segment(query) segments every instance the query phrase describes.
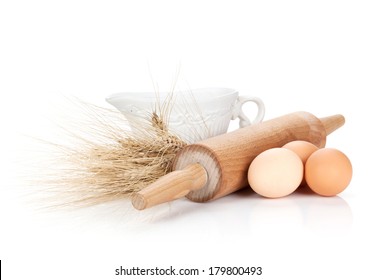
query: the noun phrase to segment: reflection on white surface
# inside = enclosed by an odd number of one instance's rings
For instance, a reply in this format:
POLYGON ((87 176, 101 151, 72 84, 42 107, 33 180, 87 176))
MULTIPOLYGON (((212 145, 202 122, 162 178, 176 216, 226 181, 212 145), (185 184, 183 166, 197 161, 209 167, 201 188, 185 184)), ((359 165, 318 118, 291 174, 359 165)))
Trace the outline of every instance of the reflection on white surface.
POLYGON ((303 215, 304 226, 307 230, 315 232, 345 232, 351 228, 353 219, 351 207, 349 205, 341 196, 327 197, 323 197, 315 195, 297 194, 299 199, 296 200, 300 208, 303 215))
POLYGON ((352 224, 352 213, 351 209, 345 200, 339 196, 331 197, 323 197, 313 194, 299 191, 289 196, 278 199, 266 199, 260 198, 256 200, 250 209, 251 213, 250 217, 250 221, 253 231, 258 231, 263 234, 269 230, 278 230, 279 233, 287 231, 287 233, 296 230, 302 230, 317 233, 329 233, 344 232, 350 229, 352 224))
POLYGON ((352 221, 352 212, 350 207, 344 199, 338 196, 334 197, 323 197, 302 191, 298 191, 290 196, 278 199, 269 199, 263 198, 249 190, 244 190, 215 201, 207 203, 196 203, 183 199, 142 211, 134 210, 128 200, 119 201, 108 204, 74 211, 64 214, 64 219, 68 218, 71 227, 95 227, 97 232, 109 231, 123 236, 130 235, 147 240, 155 238, 164 239, 169 239, 175 236, 188 236, 192 238, 198 237, 203 239, 215 236, 233 236, 274 235, 277 231, 279 235, 296 234, 303 232, 321 233, 325 234, 346 232, 351 229, 352 221))

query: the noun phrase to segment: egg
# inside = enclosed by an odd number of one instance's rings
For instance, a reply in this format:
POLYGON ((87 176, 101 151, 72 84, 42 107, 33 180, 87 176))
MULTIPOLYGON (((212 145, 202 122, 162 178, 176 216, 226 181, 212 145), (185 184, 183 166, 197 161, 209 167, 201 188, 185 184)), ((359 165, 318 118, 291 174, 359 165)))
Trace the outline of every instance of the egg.
POLYGON ((270 198, 277 198, 289 195, 297 189, 301 182, 303 177, 303 163, 297 154, 288 149, 282 148, 274 148, 265 151, 258 155, 252 162, 248 171, 248 181, 252 189, 257 193, 262 196, 270 198))
POLYGON ((345 154, 338 150, 330 148, 324 148, 313 153, 308 159, 305 166, 305 179, 309 187, 316 193, 323 196, 333 196, 338 194, 344 190, 350 183, 352 176, 352 166, 350 161, 345 154))
POLYGON ((282 147, 290 150, 296 153, 301 159, 303 163, 304 164, 305 164, 310 155, 314 152, 318 150, 318 147, 311 143, 306 141, 296 140, 298 141, 294 141, 290 142, 282 147))
MULTIPOLYGON (((294 152, 299 156, 302 161, 304 165, 311 154, 319 149, 318 147, 313 144, 309 142, 300 140, 296 140, 288 143, 283 146, 283 147, 288 149, 294 152)), ((307 187, 306 184, 307 186, 304 176, 303 179, 300 186, 307 187)))

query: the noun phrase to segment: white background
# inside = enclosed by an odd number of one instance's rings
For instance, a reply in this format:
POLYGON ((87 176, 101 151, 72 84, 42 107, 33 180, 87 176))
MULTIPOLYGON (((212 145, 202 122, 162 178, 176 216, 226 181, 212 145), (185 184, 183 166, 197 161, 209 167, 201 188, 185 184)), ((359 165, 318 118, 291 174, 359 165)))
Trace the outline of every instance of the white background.
MULTIPOLYGON (((374 171, 375 161, 375 105, 371 98, 376 92, 376 8, 373 1, 84 1, 0 1, 0 119, 1 123, 0 254, 4 279, 120 279, 113 274, 119 266, 199 268, 207 273, 189 279, 225 279, 208 275, 208 266, 263 266, 264 275, 254 279, 368 279, 375 278, 374 257, 376 246, 375 216, 376 212, 374 171), (150 73, 161 90, 169 90, 179 68, 178 84, 181 89, 215 86, 235 88, 262 98, 266 106, 265 120, 302 109, 321 116, 342 113, 346 118, 346 125, 328 138, 327 146, 338 148, 348 155, 353 164, 354 174, 350 187, 337 197, 327 198, 297 194, 279 200, 266 200, 246 191, 206 204, 198 204, 183 200, 161 206, 141 213, 133 210, 127 200, 76 211, 38 211, 36 204, 30 204, 18 184, 26 162, 30 162, 32 145, 20 134, 52 136, 53 128, 49 121, 58 111, 52 104, 59 104, 62 96, 74 96, 105 107, 104 96, 114 92, 137 90, 154 90, 150 73)), ((244 276, 228 279, 250 279, 244 276)), ((153 279, 145 277, 127 279, 153 279)))

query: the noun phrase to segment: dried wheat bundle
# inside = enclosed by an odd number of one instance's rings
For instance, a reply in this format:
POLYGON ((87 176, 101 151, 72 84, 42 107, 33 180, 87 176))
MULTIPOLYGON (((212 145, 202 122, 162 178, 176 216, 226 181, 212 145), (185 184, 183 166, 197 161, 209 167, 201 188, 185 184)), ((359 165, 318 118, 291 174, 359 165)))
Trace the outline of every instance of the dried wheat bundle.
POLYGON ((172 105, 168 102, 155 107, 146 119, 134 118, 126 118, 119 112, 84 103, 78 102, 80 109, 87 116, 86 121, 80 120, 75 123, 75 128, 68 129, 64 128, 65 134, 70 135, 73 145, 59 144, 52 144, 58 152, 54 156, 54 163, 50 165, 48 174, 44 175, 43 184, 48 186, 48 190, 54 194, 55 205, 91 205, 122 198, 128 197, 156 180, 170 171, 174 156, 187 144, 168 130, 168 116, 172 105))

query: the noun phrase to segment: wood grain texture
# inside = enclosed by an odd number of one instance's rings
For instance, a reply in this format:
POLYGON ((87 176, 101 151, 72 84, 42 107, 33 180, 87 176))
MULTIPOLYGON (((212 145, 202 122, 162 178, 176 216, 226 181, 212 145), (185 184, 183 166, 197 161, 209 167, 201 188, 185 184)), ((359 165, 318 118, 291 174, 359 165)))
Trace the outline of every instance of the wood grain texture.
POLYGON ((338 128, 343 125, 344 125, 345 121, 345 118, 341 115, 337 114, 339 115, 334 115, 329 117, 321 118, 320 119, 320 120, 324 127, 326 132, 326 135, 328 135, 333 132, 338 128))
POLYGON ((220 186, 220 182, 222 182, 222 169, 221 164, 218 160, 216 153, 207 146, 202 146, 199 144, 193 145, 188 149, 184 149, 177 155, 177 159, 174 163, 173 168, 175 170, 184 169, 188 165, 192 164, 197 163, 204 167, 208 175, 208 180, 206 185, 202 188, 188 193, 187 196, 191 200, 199 202, 203 202, 214 196, 219 191, 218 189, 220 186))
MULTIPOLYGON (((325 147, 327 132, 323 123, 312 114, 305 112, 297 112, 247 127, 222 135, 204 140, 195 144, 185 147, 178 155, 174 164, 174 169, 184 168, 185 164, 190 164, 192 160, 190 157, 199 151, 206 158, 210 158, 217 164, 205 165, 204 160, 195 159, 196 162, 200 162, 207 171, 209 179, 208 184, 202 189, 190 192, 187 196, 190 199, 197 202, 202 202, 222 197, 248 185, 247 178, 247 174, 249 166, 253 159, 262 152, 270 148, 281 147, 287 143, 296 140, 304 140, 310 142, 319 147, 325 147), (210 180, 213 176, 216 180, 210 180), (218 170, 220 174, 218 177, 218 170)), ((333 131, 344 123, 344 118, 337 114, 336 116, 325 118, 325 124, 327 124, 329 133, 333 131)))
POLYGON ((219 198, 236 191, 248 185, 247 174, 249 166, 255 157, 264 151, 272 148, 281 147, 287 143, 296 140, 302 140, 310 142, 319 147, 324 147, 326 142, 326 136, 344 124, 344 117, 339 115, 323 118, 322 121, 311 114, 306 112, 297 112, 237 130, 232 132, 201 141, 195 144, 189 145, 179 152, 173 164, 174 171, 161 178, 134 196, 132 202, 135 208, 140 210, 158 204, 186 196, 192 201, 203 202, 219 198))
POLYGON ((206 170, 201 165, 196 163, 187 166, 183 169, 172 172, 164 176, 146 188, 135 194, 132 198, 132 203, 135 209, 142 210, 151 207, 155 205, 174 200, 186 196, 191 191, 205 187, 208 177, 206 170))

